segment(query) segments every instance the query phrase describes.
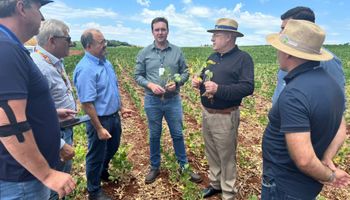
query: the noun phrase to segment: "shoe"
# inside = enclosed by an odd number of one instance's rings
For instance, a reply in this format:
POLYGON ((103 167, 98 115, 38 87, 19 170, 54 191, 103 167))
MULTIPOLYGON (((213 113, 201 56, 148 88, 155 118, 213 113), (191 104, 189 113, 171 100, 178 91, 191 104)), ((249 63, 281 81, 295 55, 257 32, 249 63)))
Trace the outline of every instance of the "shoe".
MULTIPOLYGON (((189 179, 191 182, 198 183, 202 182, 203 179, 202 178, 199 174, 197 174, 190 170, 188 170, 188 173, 190 177, 190 179, 189 179)), ((180 172, 181 175, 185 170, 186 169, 180 168, 179 172, 180 172)))
POLYGON ((145 182, 146 184, 150 184, 154 182, 159 175, 160 174, 160 170, 158 169, 151 169, 147 175, 146 174, 145 182))
POLYGON ((202 178, 200 175, 193 172, 190 172, 190 181, 195 183, 199 183, 202 182, 203 179, 202 178))
POLYGON ((89 200, 112 200, 111 197, 110 197, 107 195, 102 191, 101 191, 96 194, 89 194, 88 197, 89 200))
POLYGON ((110 174, 109 175, 108 171, 102 171, 100 178, 102 181, 107 182, 111 182, 111 179, 109 178, 110 174))
POLYGON ((209 186, 202 191, 203 195, 203 198, 207 198, 219 193, 222 193, 222 190, 218 190, 213 188, 212 186, 209 186))

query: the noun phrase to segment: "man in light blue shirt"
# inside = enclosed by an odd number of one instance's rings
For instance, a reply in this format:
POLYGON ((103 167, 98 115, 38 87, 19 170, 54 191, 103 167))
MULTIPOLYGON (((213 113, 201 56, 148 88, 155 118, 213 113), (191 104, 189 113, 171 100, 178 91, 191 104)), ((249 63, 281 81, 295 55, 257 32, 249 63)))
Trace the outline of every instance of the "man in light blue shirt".
MULTIPOLYGON (((76 113, 76 107, 75 100, 73 96, 72 87, 67 74, 66 74, 63 62, 63 57, 69 56, 70 37, 68 33, 69 29, 67 25, 58 20, 51 19, 42 22, 39 33, 36 37, 38 44, 35 48, 35 52, 31 53, 31 57, 47 80, 52 98, 54 101, 57 112, 64 112, 65 118, 60 120, 72 119, 76 113)), ((60 156, 61 160, 56 169, 63 172, 70 173, 72 166, 72 158, 74 155, 74 149, 72 148, 73 140, 73 127, 61 128, 61 135, 60 156)), ((50 200, 55 200, 59 198, 57 193, 51 190, 50 200)))
MULTIPOLYGON (((328 61, 321 61, 320 63, 320 67, 322 67, 336 80, 338 84, 341 88, 344 94, 345 90, 344 88, 345 86, 345 78, 344 73, 342 68, 342 64, 339 58, 337 57, 332 53, 334 57, 334 58, 328 61)), ((299 6, 294 8, 293 8, 284 13, 281 17, 282 22, 281 29, 283 31, 284 27, 289 19, 296 19, 305 20, 313 22, 315 22, 315 17, 314 13, 310 8, 306 7, 299 6)), ((284 78, 287 74, 287 72, 283 71, 280 68, 278 71, 276 88, 273 95, 272 99, 272 103, 275 104, 277 101, 280 94, 284 88, 286 84, 284 80, 284 78)))
POLYGON ((78 96, 84 110, 92 120, 86 123, 88 139, 88 152, 86 156, 86 165, 87 187, 89 195, 89 200, 104 200, 111 199, 101 189, 101 179, 107 181, 109 176, 108 167, 110 161, 118 149, 120 143, 120 139, 122 131, 120 117, 117 111, 121 111, 122 115, 132 112, 127 109, 123 109, 119 92, 117 77, 111 63, 105 58, 107 41, 99 30, 93 29, 87 29, 81 37, 81 42, 85 50, 85 54, 76 67, 73 76, 74 83, 77 89, 78 96))

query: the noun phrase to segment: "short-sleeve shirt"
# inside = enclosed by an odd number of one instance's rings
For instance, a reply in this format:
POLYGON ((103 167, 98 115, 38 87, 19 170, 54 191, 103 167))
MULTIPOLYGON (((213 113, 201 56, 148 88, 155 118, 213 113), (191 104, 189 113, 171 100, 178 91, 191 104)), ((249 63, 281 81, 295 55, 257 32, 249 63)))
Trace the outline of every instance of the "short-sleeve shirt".
MULTIPOLYGON (((29 53, 14 34, 10 30, 0 25, 0 101, 27 99, 26 112, 27 120, 31 126, 36 143, 41 153, 44 157, 51 167, 55 167, 58 162, 59 154, 60 136, 60 132, 56 109, 52 100, 47 82, 45 78, 30 57, 29 53)), ((21 182, 35 179, 35 177, 18 163, 8 152, 0 141, 0 180, 14 182, 21 182)))
POLYGON ((322 184, 300 171, 291 158, 289 154, 285 138, 285 134, 297 134, 301 132, 310 132, 312 145, 317 157, 321 160, 325 151, 337 133, 342 117, 344 106, 344 97, 342 92, 337 83, 323 68, 319 67, 319 62, 312 62, 310 61, 299 66, 290 72, 285 78, 287 84, 276 103, 272 107, 268 116, 270 121, 265 131, 262 144, 263 154, 263 174, 272 177, 278 186, 284 191, 294 196, 309 199, 315 198, 322 189, 322 184))
POLYGON ((120 100, 118 84, 118 80, 112 65, 108 60, 104 59, 100 59, 94 56, 88 52, 85 52, 85 55, 80 61, 77 65, 74 71, 73 78, 74 84, 77 89, 78 96, 81 103, 93 103, 96 110, 98 116, 103 116, 110 115, 118 111, 120 108, 121 103, 120 100))

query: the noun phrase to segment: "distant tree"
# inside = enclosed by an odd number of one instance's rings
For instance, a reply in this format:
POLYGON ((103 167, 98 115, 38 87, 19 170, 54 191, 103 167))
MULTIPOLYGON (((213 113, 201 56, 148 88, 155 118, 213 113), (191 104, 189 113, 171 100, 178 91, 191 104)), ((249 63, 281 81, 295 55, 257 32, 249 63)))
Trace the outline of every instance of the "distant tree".
POLYGON ((130 44, 126 42, 122 42, 117 40, 108 40, 107 42, 107 46, 110 47, 125 46, 131 46, 130 44))

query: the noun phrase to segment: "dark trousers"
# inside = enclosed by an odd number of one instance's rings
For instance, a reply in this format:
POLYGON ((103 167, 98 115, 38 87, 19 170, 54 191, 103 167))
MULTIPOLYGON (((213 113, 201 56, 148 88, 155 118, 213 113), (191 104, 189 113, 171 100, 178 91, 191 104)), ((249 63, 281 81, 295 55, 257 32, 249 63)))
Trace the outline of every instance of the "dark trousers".
POLYGON ((103 170, 108 170, 108 166, 110 161, 119 148, 120 142, 121 132, 122 134, 121 126, 121 122, 118 113, 116 113, 110 116, 106 116, 98 117, 103 127, 111 134, 112 138, 105 140, 99 140, 97 132, 89 120, 86 124, 88 140, 88 152, 86 156, 86 167, 87 185, 88 191, 91 195, 100 192, 101 188, 100 181, 101 183, 100 177, 103 170))

